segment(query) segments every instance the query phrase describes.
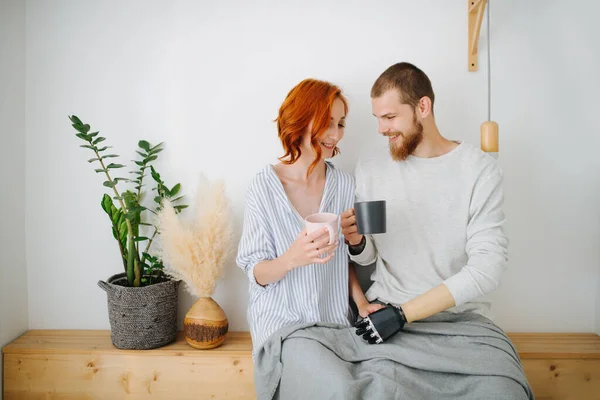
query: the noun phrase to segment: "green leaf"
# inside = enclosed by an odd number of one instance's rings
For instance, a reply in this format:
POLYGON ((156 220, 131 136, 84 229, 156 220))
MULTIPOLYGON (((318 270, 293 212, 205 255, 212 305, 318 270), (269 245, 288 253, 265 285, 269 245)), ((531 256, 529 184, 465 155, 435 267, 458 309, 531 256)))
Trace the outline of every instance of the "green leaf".
POLYGON ((135 164, 141 167, 145 166, 144 165, 144 163, 140 161, 134 161, 135 164))
POLYGON ((83 134, 87 134, 90 129, 90 126, 87 124, 72 124, 73 127, 79 132, 83 134))
POLYGON ((108 164, 106 168, 108 169, 112 169, 121 168, 125 167, 125 165, 119 164, 111 163, 109 164, 108 164))
POLYGON ((113 205, 111 198, 106 194, 104 194, 101 201, 101 206, 106 213, 110 215, 111 213, 111 208, 113 205))
POLYGON ((80 133, 76 134, 77 137, 84 140, 89 141, 90 141, 90 138, 84 133, 80 133))
POLYGON ((144 160, 146 164, 147 163, 148 163, 157 159, 159 157, 154 155, 149 157, 144 160))
POLYGON ((165 142, 161 142, 159 143, 150 149, 151 153, 152 152, 160 148, 164 143, 165 142))
POLYGON ((104 155, 100 158, 102 159, 113 158, 119 157, 119 155, 114 154, 110 154, 108 155, 104 155))
POLYGON ((82 122, 77 116, 73 115, 71 116, 69 116, 69 118, 72 123, 81 125, 83 124, 82 122))
POLYGON ((147 152, 150 151, 150 146, 149 142, 145 141, 146 140, 142 140, 138 142, 138 146, 143 149, 147 151, 147 152))
POLYGON ((117 182, 111 181, 105 181, 103 184, 104 186, 112 188, 115 186, 116 186, 117 182))
POLYGON ((97 132, 90 133, 87 135, 91 138, 93 138, 99 134, 98 130, 97 132))
POLYGON ((107 139, 103 137, 99 137, 92 142, 95 145, 107 139))
POLYGON ((103 147, 97 150, 98 152, 102 152, 110 148, 112 148, 112 146, 107 146, 103 147))
POLYGON ((91 149, 94 150, 97 148, 95 146, 87 145, 80 145, 80 147, 85 148, 91 149))
POLYGON ((186 196, 182 196, 178 197, 174 199, 171 200, 172 203, 173 201, 173 203, 178 201, 184 198, 186 196))
POLYGON ((156 196, 155 198, 154 196, 154 201, 159 204, 161 203, 162 199, 162 197, 160 196, 156 196))
POLYGON ((188 207, 187 205, 177 205, 173 207, 175 208, 174 209, 178 211, 180 211, 188 207))
POLYGON ((97 158, 92 158, 88 160, 88 163, 91 163, 95 161, 99 161, 101 159, 97 158))
POLYGON ((120 181, 131 182, 131 180, 126 178, 118 177, 114 178, 113 177, 113 181, 118 182, 120 181))
POLYGON ((153 166, 150 166, 151 170, 151 175, 156 182, 161 183, 160 176, 160 174, 155 170, 153 166))
POLYGON ((116 200, 123 200, 123 197, 121 196, 113 196, 113 199, 116 200))
POLYGON ((105 172, 105 170, 103 169, 95 169, 94 171, 97 173, 105 172))
POLYGON ((153 227, 153 225, 149 223, 141 222, 140 221, 139 225, 147 226, 149 227, 153 227))
POLYGON ((133 241, 138 242, 148 240, 150 239, 147 237, 137 237, 133 239, 135 240, 133 241))
POLYGON ((148 155, 148 154, 140 152, 141 151, 136 151, 136 153, 138 153, 142 158, 146 158, 148 155))
POLYGON ((117 211, 112 214, 112 221, 115 225, 118 224, 121 213, 120 210, 115 210, 117 211))
POLYGON ((170 196, 174 196, 178 193, 181 188, 181 184, 177 183, 169 192, 170 196))

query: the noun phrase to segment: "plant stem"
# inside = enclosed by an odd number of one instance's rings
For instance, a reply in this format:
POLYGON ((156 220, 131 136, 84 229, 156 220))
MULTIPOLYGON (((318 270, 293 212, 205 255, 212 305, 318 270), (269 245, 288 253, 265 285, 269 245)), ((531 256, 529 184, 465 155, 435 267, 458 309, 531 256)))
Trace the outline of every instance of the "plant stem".
POLYGON ((143 265, 145 261, 145 257, 144 253, 148 253, 150 247, 155 236, 157 235, 158 231, 156 227, 154 227, 154 232, 149 241, 144 252, 143 254, 142 252, 142 259, 141 264, 143 265))

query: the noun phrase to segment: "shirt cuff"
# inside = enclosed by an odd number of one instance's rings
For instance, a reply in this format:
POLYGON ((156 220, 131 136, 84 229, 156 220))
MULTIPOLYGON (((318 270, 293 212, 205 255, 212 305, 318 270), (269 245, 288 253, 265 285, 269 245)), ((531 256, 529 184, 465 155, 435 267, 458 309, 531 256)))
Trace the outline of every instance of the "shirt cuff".
POLYGON ((356 255, 351 255, 348 248, 347 252, 349 256, 351 260, 356 263, 363 266, 371 264, 375 261, 375 248, 371 238, 369 236, 365 236, 366 240, 365 246, 363 250, 360 254, 356 255))
POLYGON ((248 277, 249 279, 250 285, 252 289, 257 291, 262 292, 268 289, 271 285, 268 284, 264 286, 258 283, 254 274, 254 270, 256 266, 260 261, 251 265, 247 270, 248 277))

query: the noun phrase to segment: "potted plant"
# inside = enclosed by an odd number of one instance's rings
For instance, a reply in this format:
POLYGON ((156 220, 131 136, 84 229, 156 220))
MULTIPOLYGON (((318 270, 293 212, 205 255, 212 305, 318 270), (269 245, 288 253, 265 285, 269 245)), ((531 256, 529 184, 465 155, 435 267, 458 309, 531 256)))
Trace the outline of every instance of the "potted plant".
POLYGON ((224 342, 229 326, 225 312, 212 297, 218 279, 222 277, 225 263, 233 249, 232 244, 231 209, 226 195, 223 181, 211 182, 201 175, 193 203, 193 209, 189 210, 190 217, 185 219, 178 216, 177 209, 172 200, 165 198, 162 202, 162 207, 156 218, 156 223, 161 233, 157 251, 164 262, 166 271, 174 277, 183 281, 188 292, 198 299, 184 316, 184 332, 187 343, 194 348, 203 349, 215 348, 224 342))
POLYGON ((120 156, 106 151, 112 147, 104 145, 105 137, 98 136, 99 132, 91 132, 90 124, 84 124, 76 115, 68 116, 78 138, 85 142, 80 147, 88 149, 94 156, 87 161, 99 165, 95 172, 104 175, 105 179, 103 185, 110 194, 104 193, 100 204, 109 219, 113 236, 118 245, 124 271, 110 277, 105 281, 101 280, 97 283, 107 294, 108 309, 112 343, 117 347, 123 349, 149 349, 163 346, 175 340, 177 332, 177 320, 178 288, 180 281, 165 274, 162 261, 156 254, 151 247, 159 232, 149 216, 155 215, 160 211, 162 201, 168 199, 173 206, 173 212, 178 213, 188 206, 179 204, 183 196, 178 196, 182 185, 177 184, 170 188, 166 185, 152 164, 163 149, 163 143, 153 145, 144 140, 139 140, 137 153, 140 159, 133 160, 137 168, 129 172, 134 176, 130 178, 115 176, 115 172, 120 170, 126 166, 112 161, 120 156), (142 205, 149 192, 144 189, 144 181, 149 171, 154 183, 152 198, 153 207, 142 205), (122 184, 134 185, 130 189, 121 190, 122 184))

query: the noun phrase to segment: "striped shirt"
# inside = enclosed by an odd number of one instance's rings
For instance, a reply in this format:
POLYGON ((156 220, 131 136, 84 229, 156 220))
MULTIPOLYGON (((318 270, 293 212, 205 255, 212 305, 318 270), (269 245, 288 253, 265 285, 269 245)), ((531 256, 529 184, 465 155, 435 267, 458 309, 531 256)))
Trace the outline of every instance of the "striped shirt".
MULTIPOLYGON (((253 342, 253 356, 271 334, 283 327, 311 322, 331 322, 349 326, 348 259, 346 245, 340 228, 338 237, 339 245, 334 256, 326 265, 314 264, 300 267, 291 271, 280 281, 263 286, 257 283, 254 274, 254 268, 261 261, 274 259, 286 252, 304 227, 304 221, 289 200, 278 176, 271 164, 267 166, 257 174, 247 189, 246 195, 243 230, 236 259, 238 266, 246 272, 249 279, 249 301, 247 317, 253 342)), ((337 168, 332 164, 326 161, 326 181, 319 211, 340 214, 353 205, 355 188, 354 177, 337 168)))

